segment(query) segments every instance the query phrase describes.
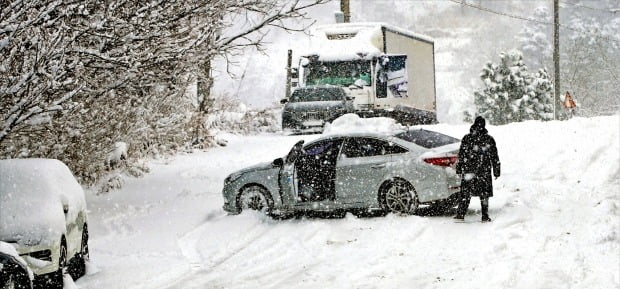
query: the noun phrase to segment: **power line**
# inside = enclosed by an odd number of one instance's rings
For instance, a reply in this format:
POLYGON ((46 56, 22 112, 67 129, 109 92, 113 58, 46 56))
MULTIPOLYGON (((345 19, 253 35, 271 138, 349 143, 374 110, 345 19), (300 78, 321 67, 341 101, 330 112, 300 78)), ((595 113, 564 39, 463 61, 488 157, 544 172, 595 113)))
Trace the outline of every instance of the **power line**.
POLYGON ((610 13, 614 13, 614 14, 620 11, 620 8, 608 9, 597 8, 581 4, 573 3, 566 1, 560 1, 560 3, 572 6, 579 8, 583 8, 591 10, 601 11, 610 13))
MULTIPOLYGON (((550 26, 554 25, 553 23, 532 18, 516 15, 506 13, 498 11, 488 8, 468 3, 464 0, 448 0, 451 2, 461 5, 491 13, 498 15, 520 20, 532 22, 536 23, 550 26)), ((591 36, 604 40, 620 43, 620 40, 611 38, 598 34, 589 33, 584 31, 573 28, 562 24, 557 24, 560 28, 591 36)))

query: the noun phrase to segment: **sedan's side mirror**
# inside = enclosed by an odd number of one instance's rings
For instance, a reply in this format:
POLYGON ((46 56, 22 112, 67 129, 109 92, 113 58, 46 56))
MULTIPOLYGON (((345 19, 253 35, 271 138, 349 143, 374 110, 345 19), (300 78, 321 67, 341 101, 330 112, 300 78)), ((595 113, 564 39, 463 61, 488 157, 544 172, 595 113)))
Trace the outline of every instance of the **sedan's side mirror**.
POLYGON ((284 98, 285 99, 281 99, 280 102, 281 104, 285 104, 288 103, 288 99, 284 98))
POLYGON ((284 164, 284 162, 282 158, 278 158, 276 159, 272 162, 272 165, 275 167, 282 167, 284 164))
POLYGON ((348 101, 354 100, 354 97, 349 95, 347 95, 346 98, 347 102, 348 101))

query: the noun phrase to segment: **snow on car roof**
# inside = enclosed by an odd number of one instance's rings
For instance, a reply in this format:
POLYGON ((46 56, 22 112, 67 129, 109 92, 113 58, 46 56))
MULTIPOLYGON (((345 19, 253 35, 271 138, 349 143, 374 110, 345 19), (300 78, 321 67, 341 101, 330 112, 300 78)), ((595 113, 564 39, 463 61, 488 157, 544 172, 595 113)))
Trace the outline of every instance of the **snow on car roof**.
POLYGON ((354 134, 359 135, 363 134, 370 135, 392 135, 398 132, 406 131, 407 127, 397 123, 394 119, 384 117, 362 118, 355 114, 349 113, 351 114, 346 114, 336 119, 331 123, 327 123, 322 134, 328 136, 343 134, 349 135, 354 134))
POLYGON ((27 244, 37 244, 43 241, 49 241, 49 237, 55 238, 66 231, 65 218, 63 212, 63 205, 68 205, 67 217, 71 219, 75 218, 79 212, 85 210, 86 206, 83 190, 65 164, 57 160, 49 159, 12 159, 8 160, 0 160, 0 240, 14 242, 19 242, 27 244))
POLYGON ((356 23, 343 23, 323 25, 314 28, 311 32, 312 36, 311 40, 310 47, 304 54, 306 56, 317 55, 319 61, 330 61, 364 59, 368 60, 381 54, 382 40, 382 29, 386 29, 394 32, 400 34, 426 42, 433 43, 433 39, 427 36, 390 25, 386 23, 376 22, 360 22, 356 23))

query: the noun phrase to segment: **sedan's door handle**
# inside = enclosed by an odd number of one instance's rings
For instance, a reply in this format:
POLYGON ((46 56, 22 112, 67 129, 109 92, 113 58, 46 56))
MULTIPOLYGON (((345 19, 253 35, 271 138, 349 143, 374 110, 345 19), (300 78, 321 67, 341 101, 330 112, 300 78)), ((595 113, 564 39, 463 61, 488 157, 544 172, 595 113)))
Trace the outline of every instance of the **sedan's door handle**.
POLYGON ((384 164, 377 164, 379 165, 374 165, 370 167, 373 169, 379 169, 384 168, 387 166, 384 164))

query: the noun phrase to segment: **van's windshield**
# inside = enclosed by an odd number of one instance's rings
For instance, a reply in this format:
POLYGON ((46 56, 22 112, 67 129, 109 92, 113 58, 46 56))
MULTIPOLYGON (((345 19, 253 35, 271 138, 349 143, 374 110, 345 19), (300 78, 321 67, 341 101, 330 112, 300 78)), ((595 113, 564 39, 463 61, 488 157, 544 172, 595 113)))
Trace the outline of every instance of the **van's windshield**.
POLYGON ((343 101, 345 98, 345 93, 341 88, 335 87, 333 88, 307 88, 295 90, 291 96, 290 101, 293 102, 303 102, 326 101, 343 101))

